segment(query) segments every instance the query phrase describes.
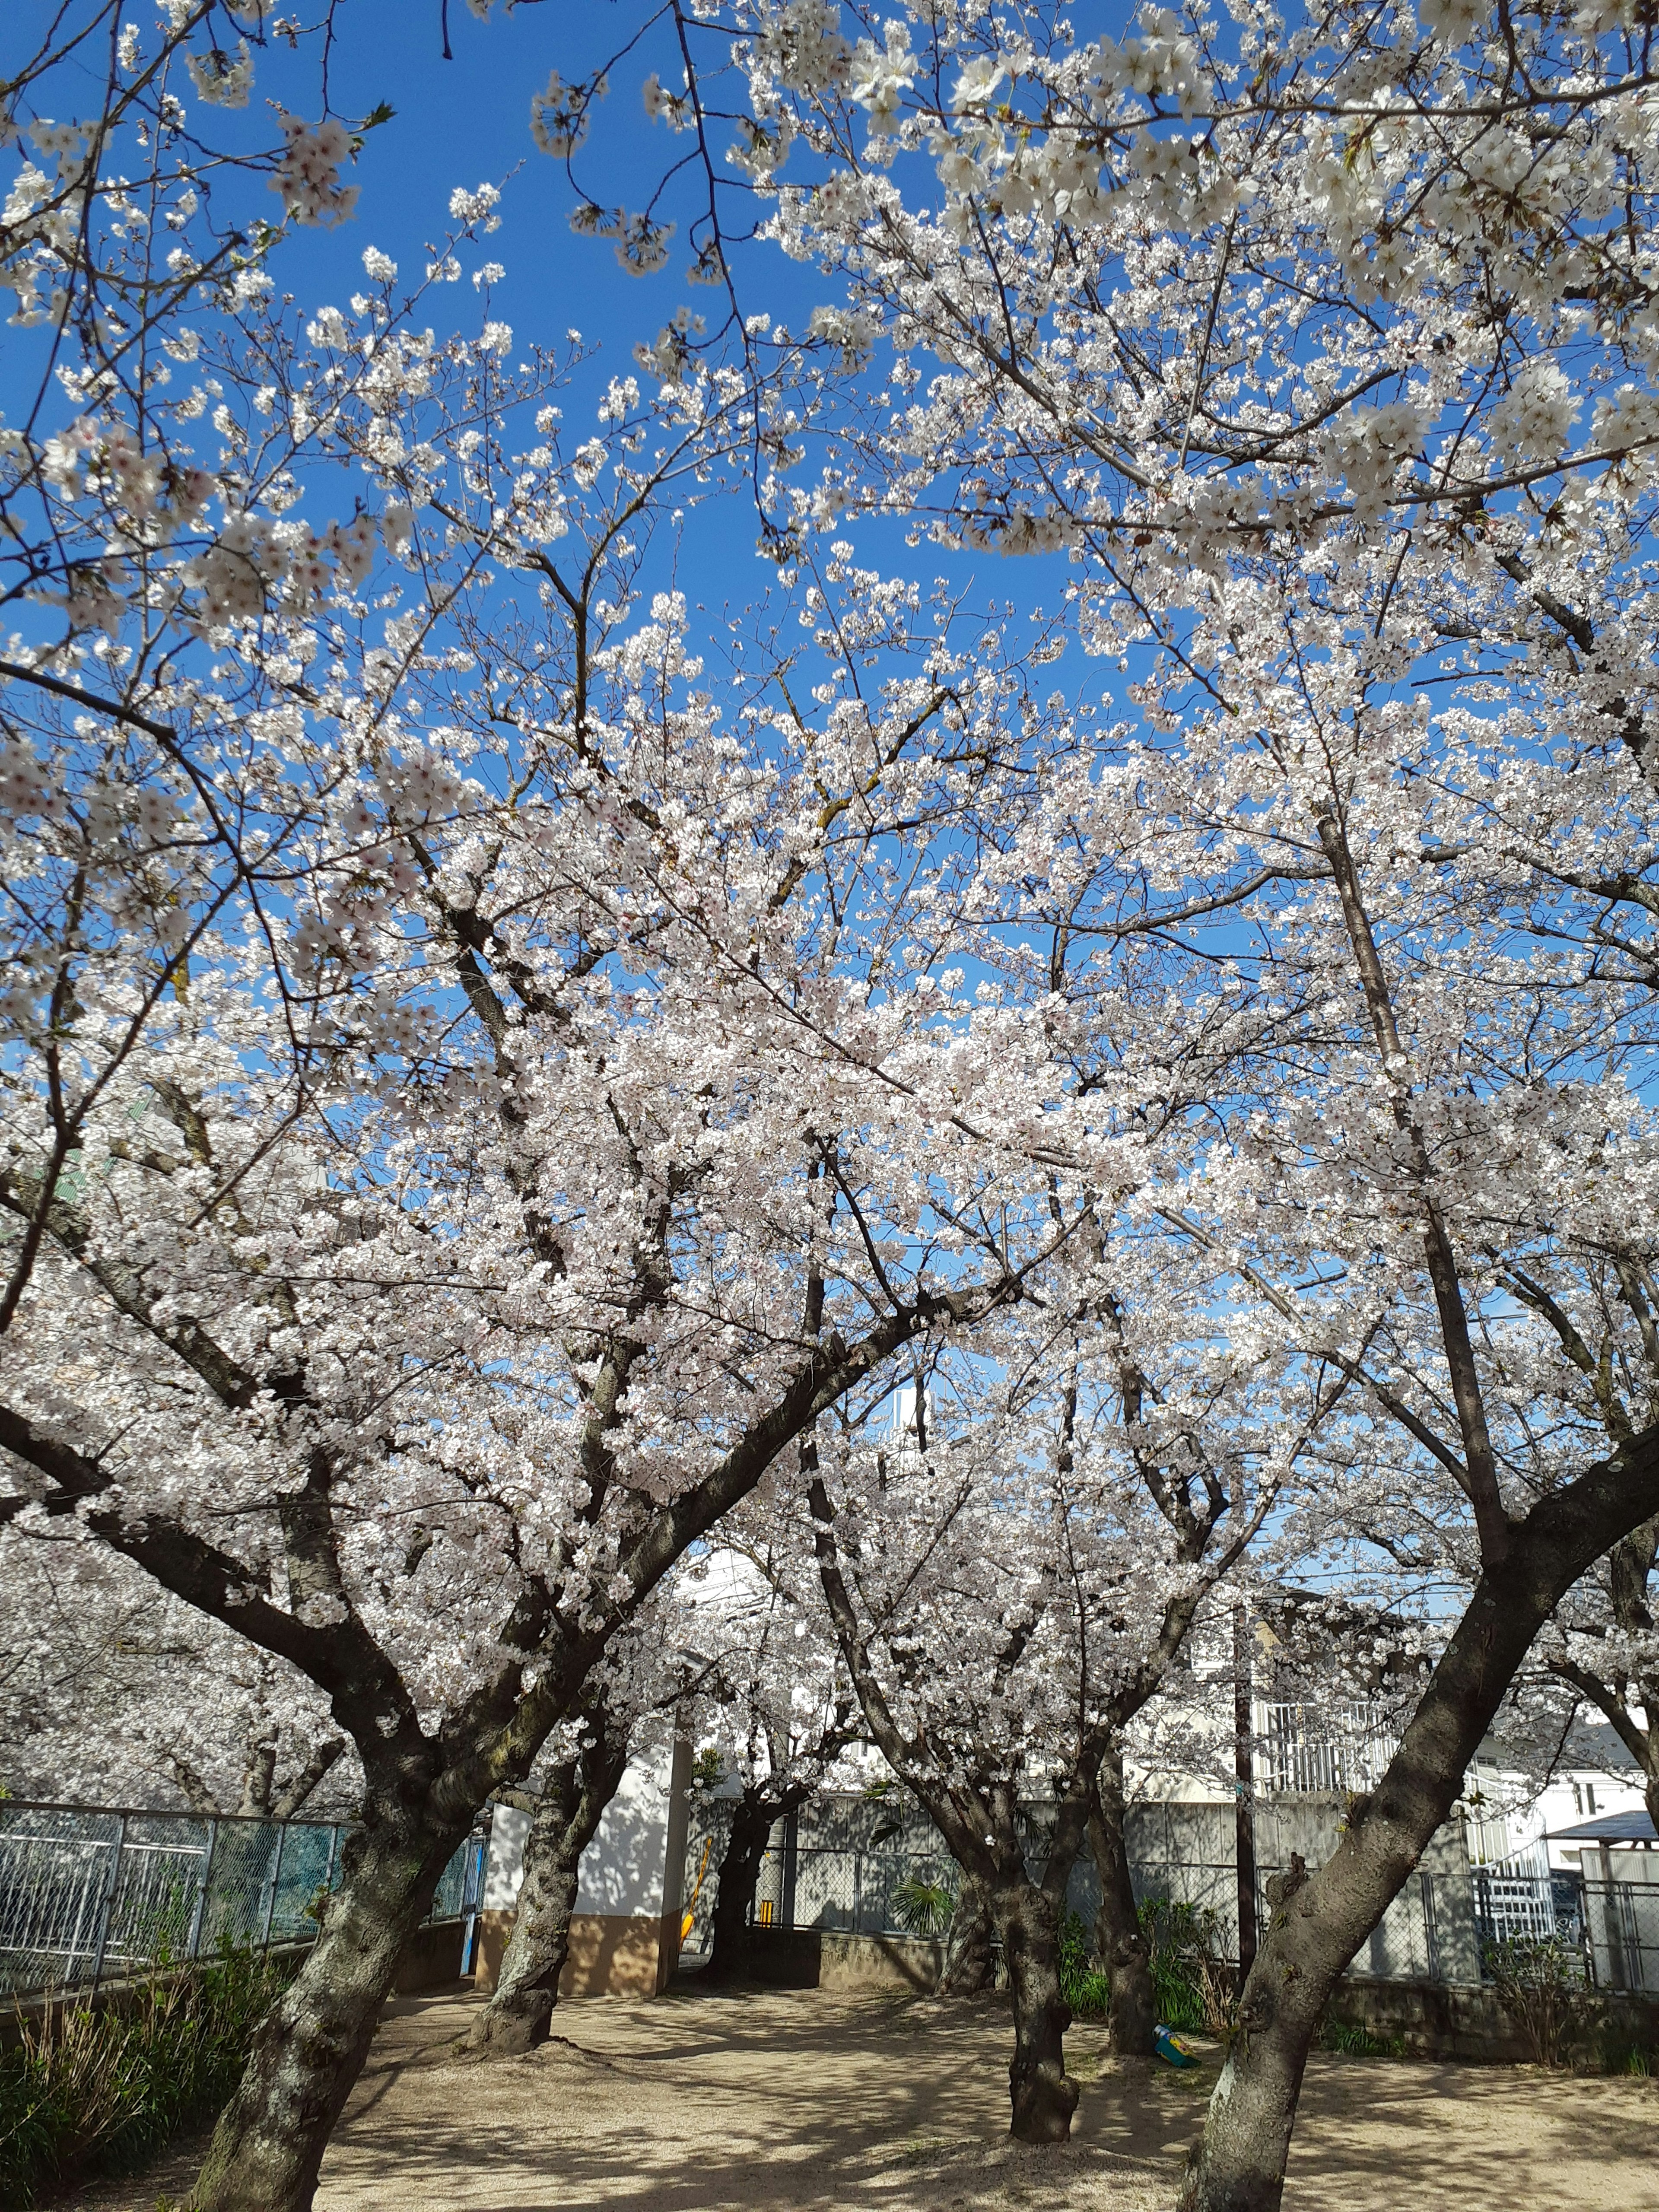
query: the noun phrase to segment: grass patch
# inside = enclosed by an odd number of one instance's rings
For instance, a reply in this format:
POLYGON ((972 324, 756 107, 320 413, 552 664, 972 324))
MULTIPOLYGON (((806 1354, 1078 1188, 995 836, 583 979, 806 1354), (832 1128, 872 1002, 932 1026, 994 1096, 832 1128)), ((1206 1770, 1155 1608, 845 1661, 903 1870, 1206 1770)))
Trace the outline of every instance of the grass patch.
POLYGON ((1360 2025, 1344 2022, 1329 2022, 1321 2030, 1320 2047, 1327 2051, 1351 2056, 1401 2058, 1405 2056, 1404 2037, 1381 2038, 1360 2025))
POLYGON ((1061 1925, 1059 1959, 1059 1978, 1062 1998, 1075 2019, 1095 2020, 1104 2018, 1109 2008, 1110 1985, 1109 1976, 1100 1968, 1092 1955, 1089 1932, 1080 1915, 1067 1910, 1061 1925))
POLYGON ((292 1976, 293 1966, 227 1946, 214 1961, 193 1972, 155 1972, 124 2006, 56 2008, 42 2020, 26 2021, 20 2043, 0 2054, 0 2202, 20 2211, 94 2175, 130 2172, 154 2157, 177 2133, 216 2114, 239 2080, 258 2021, 292 1976))

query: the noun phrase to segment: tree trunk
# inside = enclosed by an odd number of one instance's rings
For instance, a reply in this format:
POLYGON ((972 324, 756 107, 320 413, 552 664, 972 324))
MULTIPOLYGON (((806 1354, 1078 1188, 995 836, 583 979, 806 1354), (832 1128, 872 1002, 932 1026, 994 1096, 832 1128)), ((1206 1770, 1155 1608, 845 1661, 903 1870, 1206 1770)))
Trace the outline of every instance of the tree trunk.
POLYGON ((992 1929, 988 1887, 980 1878, 963 1869, 957 1900, 945 1939, 945 1960, 935 1994, 950 1998, 980 1995, 990 1981, 992 1929))
POLYGON ((1100 1897, 1095 1927, 1096 1947, 1109 1980, 1108 2030, 1109 2048, 1119 2056, 1153 2056, 1155 2017, 1150 1941, 1139 1921, 1127 1853, 1121 1742, 1107 1753, 1097 1777, 1089 1820, 1089 1840, 1098 1877, 1100 1897))
POLYGON ((525 1839, 522 1879, 514 1924, 491 1999, 475 2019, 466 2041, 468 2050, 507 2056, 526 2053, 548 2041, 561 1976, 568 1954, 571 1921, 577 1895, 580 1859, 620 1784, 627 1757, 627 1743, 596 1722, 597 1734, 575 1758, 552 1769, 525 1839))
POLYGON ((1029 2143, 1067 2141, 1079 2088, 1064 2072, 1063 2035, 1073 2017, 1061 1996, 1059 1976, 1060 1904, 1042 1889, 1027 1880, 999 1890, 994 1899, 994 1917, 1004 1948, 1012 2003, 1016 2044, 1010 2070, 1012 2136, 1029 2143))
POLYGON ((1291 2133, 1308 2051, 1332 1988, 1400 1890, 1460 1791, 1468 1767, 1536 1635, 1570 1586, 1632 1524, 1659 1480, 1659 1440, 1647 1434, 1617 1462, 1603 1462, 1543 1498, 1510 1531, 1500 1558, 1486 1568, 1374 1795, 1356 1801, 1333 1857, 1310 1878, 1298 1863, 1268 1885, 1269 1922, 1241 1997, 1240 2027, 1210 2102, 1203 2136, 1188 2162, 1178 2212, 1279 2212, 1291 2133))
POLYGON ((747 1790, 734 1802, 732 1827, 719 1869, 712 1926, 711 1955, 706 1972, 714 1980, 730 1981, 743 1972, 748 1948, 748 1918, 772 1825, 777 1815, 769 1798, 747 1790))
POLYGON ((365 2060, 400 1956, 429 1908, 442 1869, 471 1828, 471 1813, 442 1824, 425 1811, 398 1802, 394 1784, 380 1790, 370 1775, 365 1792, 366 1825, 345 1842, 341 1885, 327 1901, 320 1933, 295 1981, 267 2014, 255 2036, 243 2079, 220 2118, 201 2173, 189 2200, 193 2212, 309 2212, 326 2142, 365 2060))

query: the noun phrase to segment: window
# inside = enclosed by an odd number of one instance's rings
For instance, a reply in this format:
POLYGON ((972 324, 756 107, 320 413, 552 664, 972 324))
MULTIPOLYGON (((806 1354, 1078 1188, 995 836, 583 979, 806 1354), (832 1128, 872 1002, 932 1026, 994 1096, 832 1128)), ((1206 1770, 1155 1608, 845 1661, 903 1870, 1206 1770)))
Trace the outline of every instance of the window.
POLYGON ((1584 1811, 1583 1790, 1577 1783, 1571 1784, 1575 1814, 1582 1818, 1584 1811))
POLYGON ((1593 1817, 1597 1811, 1594 1785, 1588 1783, 1585 1786, 1585 1792, 1588 1813, 1593 1817))

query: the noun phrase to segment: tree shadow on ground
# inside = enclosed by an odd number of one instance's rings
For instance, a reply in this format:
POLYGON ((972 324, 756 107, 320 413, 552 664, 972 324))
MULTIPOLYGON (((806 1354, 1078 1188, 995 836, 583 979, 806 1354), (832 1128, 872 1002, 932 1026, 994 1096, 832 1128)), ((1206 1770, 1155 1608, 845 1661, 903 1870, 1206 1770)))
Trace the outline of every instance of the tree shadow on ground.
MULTIPOLYGON (((1659 2092, 1652 2085, 1549 2074, 1533 2068, 1480 2067, 1316 2053, 1310 2061, 1285 2190, 1285 2212, 1324 2212, 1336 2202, 1389 2208, 1387 2212, 1462 2212, 1475 2175, 1502 2187, 1518 2212, 1659 2212, 1659 2092)), ((1207 2096, 1219 2072, 1219 2053, 1211 2051, 1200 2072, 1184 2077, 1152 2069, 1119 2069, 1086 2093, 1078 2117, 1101 2148, 1117 2151, 1128 2164, 1177 2171, 1201 2128, 1207 2096)))

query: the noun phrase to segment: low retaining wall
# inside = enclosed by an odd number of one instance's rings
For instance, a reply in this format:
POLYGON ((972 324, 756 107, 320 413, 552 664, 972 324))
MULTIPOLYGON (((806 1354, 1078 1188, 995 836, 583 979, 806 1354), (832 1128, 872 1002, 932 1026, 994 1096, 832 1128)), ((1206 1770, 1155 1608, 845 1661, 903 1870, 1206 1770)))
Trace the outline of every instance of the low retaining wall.
POLYGON ((417 1929, 400 1957, 393 1984, 393 1995, 410 1995, 461 1979, 462 1945, 465 1923, 458 1919, 425 1925, 417 1929))
MULTIPOLYGON (((79 1989, 27 1993, 0 2000, 0 2050, 9 2048, 20 2040, 24 2027, 55 2009, 102 2011, 132 2005, 148 1981, 129 1977, 106 1980, 94 1990, 79 1989)), ((464 1922, 453 1919, 419 1928, 398 1961, 392 1994, 414 1995, 459 1981, 464 1922)), ((264 1955, 299 1964, 310 1951, 312 1943, 273 1942, 264 1955)), ((168 1978, 198 1971, 195 1963, 168 1969, 156 1978, 168 1978)), ((214 1963, 210 1955, 198 1962, 204 1966, 214 1963)))
POLYGON ((894 1936, 866 1936, 832 1930, 753 1929, 739 1960, 743 1978, 770 1987, 816 1988, 844 1991, 894 1988, 931 1993, 943 1968, 944 1948, 939 1941, 894 1936))
MULTIPOLYGON (((1326 2007, 1325 2022, 1359 2028, 1383 2041, 1401 2043, 1407 2056, 1483 2063, 1520 2063, 1533 2060, 1531 2046, 1492 1989, 1481 1986, 1387 1981, 1351 1975, 1339 1983, 1326 2007)), ((1616 2062, 1634 2049, 1659 2062, 1659 1997, 1587 1991, 1571 1999, 1565 2056, 1575 2065, 1596 2067, 1616 2062)))

